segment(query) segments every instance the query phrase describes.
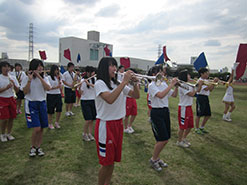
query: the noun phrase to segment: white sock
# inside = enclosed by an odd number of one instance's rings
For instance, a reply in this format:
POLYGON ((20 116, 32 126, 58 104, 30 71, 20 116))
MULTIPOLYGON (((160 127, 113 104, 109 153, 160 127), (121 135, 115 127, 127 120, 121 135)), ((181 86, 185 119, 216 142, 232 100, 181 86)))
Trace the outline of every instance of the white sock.
POLYGON ((227 115, 227 117, 230 117, 231 116, 231 112, 228 112, 227 115))
POLYGON ((223 114, 223 118, 226 118, 227 115, 225 114, 223 114))

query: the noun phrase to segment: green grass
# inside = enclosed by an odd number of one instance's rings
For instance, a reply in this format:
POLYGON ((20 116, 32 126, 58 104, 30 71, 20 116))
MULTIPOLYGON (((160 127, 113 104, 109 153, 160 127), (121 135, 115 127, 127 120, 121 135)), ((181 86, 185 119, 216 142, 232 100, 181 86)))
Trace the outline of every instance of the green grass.
MULTIPOLYGON (((134 129, 137 131, 132 135, 124 135, 122 158, 122 163, 116 163, 114 173, 112 180, 112 184, 125 185, 132 184, 130 185, 174 184, 179 185, 230 184, 234 185, 247 183, 247 151, 246 147, 247 135, 247 86, 237 86, 234 90, 235 95, 236 109, 232 115, 233 123, 225 122, 221 120, 224 107, 222 102, 222 98, 225 92, 224 88, 220 87, 213 91, 210 96, 212 115, 206 126, 210 133, 203 136, 196 135, 192 132, 189 136, 192 146, 188 149, 183 149, 176 146, 178 124, 177 121, 177 109, 178 99, 170 98, 170 108, 172 128, 172 138, 161 154, 161 158, 169 164, 168 168, 159 173, 150 168, 148 161, 151 156, 155 142, 150 125, 147 120, 146 94, 142 92, 141 97, 138 101, 138 115, 134 123, 134 129)), ((95 144, 94 142, 86 143, 82 141, 81 135, 84 122, 80 108, 74 108, 75 116, 71 118, 66 118, 63 113, 61 120, 62 129, 58 130, 45 130, 43 143, 42 147, 47 154, 43 157, 28 158, 28 154, 30 145, 30 139, 32 130, 27 128, 23 114, 18 116, 14 123, 13 135, 17 138, 14 142, 0 143, 0 185, 35 184, 83 184, 87 185, 97 184, 97 175, 99 167, 95 144)))

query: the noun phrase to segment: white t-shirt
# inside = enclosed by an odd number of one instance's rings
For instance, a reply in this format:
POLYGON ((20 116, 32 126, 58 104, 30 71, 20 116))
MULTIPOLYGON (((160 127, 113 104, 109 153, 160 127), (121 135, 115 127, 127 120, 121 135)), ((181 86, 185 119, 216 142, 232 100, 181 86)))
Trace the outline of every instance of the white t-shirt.
MULTIPOLYGON (((48 79, 51 86, 51 88, 57 87, 59 85, 59 81, 57 77, 54 77, 55 80, 52 80, 51 76, 49 74, 48 79)), ((49 91, 47 91, 47 94, 61 94, 60 88, 56 88, 58 89, 53 89, 49 91)))
MULTIPOLYGON (((204 95, 209 96, 210 95, 210 91, 208 90, 209 91, 203 90, 209 86, 203 85, 202 86, 201 91, 196 94, 200 95, 204 95)), ((206 79, 199 78, 198 81, 202 80, 205 81, 209 81, 206 79)))
POLYGON ((188 92, 193 92, 193 87, 188 86, 189 89, 186 89, 179 87, 179 104, 177 105, 182 106, 192 106, 193 104, 193 97, 192 97, 186 94, 190 93, 188 92))
MULTIPOLYGON (((30 101, 42 101, 46 100, 46 92, 39 78, 37 76, 34 80, 33 78, 30 85, 30 91, 29 93, 25 95, 25 99, 29 100, 30 101)), ((22 84, 21 85, 22 89, 27 85, 28 81, 28 76, 26 76, 23 80, 22 84)), ((49 85, 50 85, 49 81, 47 77, 44 77, 45 82, 49 85)))
POLYGON ((162 82, 161 85, 157 86, 154 81, 152 81, 148 88, 149 98, 151 102, 151 107, 154 108, 159 108, 168 107, 169 105, 169 103, 168 98, 172 95, 173 91, 172 88, 168 93, 168 94, 161 99, 156 96, 157 93, 160 92, 164 91, 168 86, 166 83, 167 82, 162 82))
POLYGON ((111 86, 113 89, 114 90, 110 90, 104 82, 105 81, 99 80, 97 80, 94 87, 96 95, 95 102, 97 114, 97 118, 105 121, 112 120, 118 120, 123 118, 126 114, 126 97, 128 94, 130 90, 131 89, 127 86, 124 87, 124 88, 118 97, 114 102, 113 104, 109 104, 104 100, 101 98, 100 94, 103 92, 110 92, 114 91, 115 88, 117 88, 117 84, 116 86, 113 82, 111 82, 111 86))
MULTIPOLYGON (((73 79, 75 74, 74 72, 70 73, 67 71, 64 73, 63 72, 62 79, 62 80, 66 82, 68 84, 72 84, 73 83, 73 79)), ((68 88, 72 88, 68 86, 64 84, 64 87, 68 88)))
POLYGON ((123 74, 119 74, 118 72, 117 76, 117 80, 120 82, 122 82, 122 81, 124 77, 124 75, 123 74))
MULTIPOLYGON (((128 86, 132 91, 134 88, 134 86, 130 84, 128 84, 128 86)), ((127 97, 131 97, 129 96, 127 95, 127 97)))
MULTIPOLYGON (((95 92, 94 87, 90 86, 89 87, 88 89, 86 82, 82 82, 81 89, 82 93, 81 98, 81 100, 94 100, 95 98, 95 92)), ((89 83, 92 83, 92 81, 90 78, 89 83)), ((84 81, 84 79, 80 80, 83 81, 84 81)), ((96 79, 95 80, 96 82, 96 79)))
MULTIPOLYGON (((0 74, 0 88, 4 88, 8 86, 10 83, 10 79, 14 81, 15 86, 19 87, 19 84, 16 78, 14 77, 16 76, 8 75, 10 76, 5 76, 2 74, 0 74)), ((10 88, 9 89, 4 91, 0 93, 0 97, 1 97, 7 98, 14 97, 14 87, 10 88)))
POLYGON ((22 81, 24 79, 26 75, 24 71, 18 71, 20 72, 15 71, 15 76, 17 80, 19 83, 20 86, 22 81))

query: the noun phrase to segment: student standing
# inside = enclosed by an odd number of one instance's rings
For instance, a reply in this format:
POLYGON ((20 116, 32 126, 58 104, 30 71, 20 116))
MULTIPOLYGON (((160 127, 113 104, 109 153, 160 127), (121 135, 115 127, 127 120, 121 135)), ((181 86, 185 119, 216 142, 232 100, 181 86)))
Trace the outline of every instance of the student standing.
POLYGON ((47 105, 46 104, 46 91, 49 91, 51 87, 48 78, 44 76, 44 71, 43 73, 44 66, 42 61, 38 59, 33 59, 29 65, 29 69, 28 76, 23 79, 22 88, 25 95, 25 112, 27 124, 28 128, 32 128, 33 130, 31 138, 31 144, 32 144, 29 155, 31 157, 37 156, 42 156, 45 154, 40 147, 42 143, 43 133, 43 129, 48 127, 47 105))
POLYGON ((5 61, 2 61, 0 65, 0 72, 1 70, 0 79, 0 113, 1 133, 0 138, 2 142, 10 141, 15 139, 11 134, 14 119, 16 118, 16 101, 14 98, 14 91, 18 93, 19 87, 19 86, 18 82, 14 76, 9 75, 9 63, 5 61))
POLYGON ((126 114, 125 110, 126 102, 126 96, 128 95, 134 98, 139 98, 139 88, 136 82, 132 91, 127 85, 132 77, 134 72, 129 71, 124 74, 123 80, 120 84, 116 78, 117 63, 115 59, 111 57, 103 57, 100 61, 98 67, 97 76, 97 80, 95 84, 96 99, 95 100, 96 105, 97 117, 95 129, 95 136, 99 161, 101 167, 99 171, 98 180, 98 185, 109 185, 112 175, 114 167, 114 162, 120 162, 121 160, 122 145, 123 131, 123 124, 122 120, 126 114))

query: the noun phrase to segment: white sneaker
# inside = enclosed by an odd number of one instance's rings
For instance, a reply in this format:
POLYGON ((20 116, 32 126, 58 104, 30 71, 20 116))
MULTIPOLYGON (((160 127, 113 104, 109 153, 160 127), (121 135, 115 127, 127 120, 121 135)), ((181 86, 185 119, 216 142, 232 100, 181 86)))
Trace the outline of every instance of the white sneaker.
POLYGON ((15 136, 14 138, 11 134, 7 134, 6 137, 9 141, 15 140, 15 136))
POLYGON ((7 142, 8 141, 6 135, 5 134, 1 134, 0 136, 1 142, 7 142))
POLYGON ((130 134, 134 133, 134 129, 132 127, 128 127, 129 131, 130 134))
POLYGON ((68 113, 72 116, 76 115, 71 111, 68 113))
POLYGON ((90 141, 89 137, 88 136, 88 135, 83 133, 82 137, 84 141, 90 141))
POLYGON ((178 140, 176 144, 177 144, 177 146, 185 148, 188 148, 190 146, 183 141, 179 142, 178 140))
POLYGON ((55 129, 53 125, 51 124, 49 124, 48 128, 52 130, 55 129))
POLYGON ((228 118, 223 116, 223 120, 229 122, 233 121, 232 120, 228 118))
POLYGON ((187 144, 189 146, 191 146, 191 143, 186 139, 184 139, 183 142, 187 144))
POLYGON ((88 134, 88 137, 90 141, 94 141, 95 139, 92 134, 88 134))
POLYGON ((129 133, 129 127, 126 129, 124 129, 124 133, 129 133))
POLYGON ((61 128, 58 122, 55 122, 55 127, 59 129, 60 128, 61 128))
POLYGON ((152 168, 157 171, 160 172, 158 171, 162 171, 162 170, 161 166, 160 166, 158 161, 153 161, 151 158, 149 161, 152 168))
POLYGON ((65 115, 67 117, 71 116, 70 115, 70 112, 66 112, 65 115))

